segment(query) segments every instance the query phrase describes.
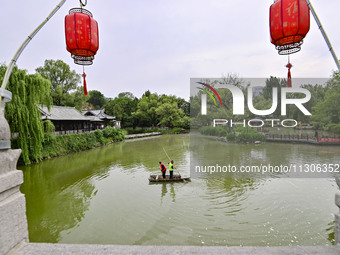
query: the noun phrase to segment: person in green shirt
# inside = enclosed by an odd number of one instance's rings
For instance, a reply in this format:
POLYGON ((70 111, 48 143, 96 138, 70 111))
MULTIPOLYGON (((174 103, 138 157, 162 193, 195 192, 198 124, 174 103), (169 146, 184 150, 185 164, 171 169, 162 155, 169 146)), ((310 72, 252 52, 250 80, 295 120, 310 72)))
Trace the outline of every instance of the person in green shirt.
POLYGON ((169 164, 168 162, 169 166, 170 179, 173 179, 173 175, 174 165, 173 166, 174 162, 172 159, 169 164))

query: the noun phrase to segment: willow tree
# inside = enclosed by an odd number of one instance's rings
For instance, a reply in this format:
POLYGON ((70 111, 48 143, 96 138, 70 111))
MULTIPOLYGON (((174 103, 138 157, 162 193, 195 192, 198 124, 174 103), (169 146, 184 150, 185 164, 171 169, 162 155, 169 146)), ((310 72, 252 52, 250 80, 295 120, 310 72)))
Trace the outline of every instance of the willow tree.
MULTIPOLYGON (((29 164, 31 160, 38 161, 42 159, 42 144, 44 140, 44 127, 39 109, 37 104, 43 104, 49 107, 52 101, 50 96, 51 84, 48 80, 37 74, 29 75, 26 70, 21 70, 16 67, 13 70, 8 82, 7 89, 12 92, 12 101, 6 104, 5 116, 9 123, 12 134, 17 132, 18 136, 16 139, 17 147, 22 149, 22 157, 25 164, 29 164)), ((6 69, 6 65, 0 65, 0 80, 1 83, 6 69)))

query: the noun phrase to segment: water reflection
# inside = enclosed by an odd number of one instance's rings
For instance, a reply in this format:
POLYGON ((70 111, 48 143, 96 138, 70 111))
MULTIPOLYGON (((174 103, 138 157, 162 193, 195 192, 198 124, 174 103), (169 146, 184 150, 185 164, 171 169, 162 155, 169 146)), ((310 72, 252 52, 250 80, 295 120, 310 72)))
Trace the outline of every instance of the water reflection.
POLYGON ((328 234, 328 238, 329 242, 333 245, 335 244, 335 232, 334 234, 335 221, 333 221, 329 223, 327 228, 326 231, 328 234))
POLYGON ((32 236, 35 242, 46 242, 47 239, 51 242, 58 242, 60 231, 74 227, 83 219, 85 211, 88 209, 91 199, 96 193, 95 188, 91 182, 91 175, 93 175, 93 166, 88 167, 85 162, 74 158, 73 163, 75 167, 66 168, 61 165, 55 172, 54 165, 54 160, 48 161, 32 166, 26 167, 24 177, 24 183, 21 187, 21 191, 26 195, 26 206, 30 239, 32 236))
POLYGON ((154 183, 156 184, 149 184, 152 185, 159 185, 161 188, 161 204, 163 201, 164 195, 165 197, 168 192, 168 189, 170 190, 169 193, 170 192, 169 194, 172 200, 172 202, 175 202, 176 200, 176 196, 175 192, 174 183, 164 183, 158 184, 154 183))

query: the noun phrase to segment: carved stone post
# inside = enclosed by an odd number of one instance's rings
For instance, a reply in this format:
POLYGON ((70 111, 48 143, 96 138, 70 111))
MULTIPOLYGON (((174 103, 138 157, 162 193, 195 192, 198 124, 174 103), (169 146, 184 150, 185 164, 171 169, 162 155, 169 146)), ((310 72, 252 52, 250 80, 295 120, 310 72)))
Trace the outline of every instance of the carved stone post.
MULTIPOLYGON (((335 245, 340 245, 340 211, 338 211, 335 215, 335 245)), ((340 210, 340 193, 337 193, 335 196, 335 203, 339 208, 340 210)), ((336 177, 336 182, 339 188, 340 188, 340 177, 338 177, 337 179, 336 177)))
POLYGON ((20 149, 11 151, 10 140, 11 135, 8 123, 4 116, 5 103, 10 101, 12 96, 10 92, 0 88, 0 97, 2 97, 2 101, 0 111, 0 255, 5 254, 22 241, 28 239, 28 234, 26 214, 26 207, 24 194, 20 193, 19 187, 23 182, 23 175, 22 171, 16 170, 17 161, 21 153, 20 149))

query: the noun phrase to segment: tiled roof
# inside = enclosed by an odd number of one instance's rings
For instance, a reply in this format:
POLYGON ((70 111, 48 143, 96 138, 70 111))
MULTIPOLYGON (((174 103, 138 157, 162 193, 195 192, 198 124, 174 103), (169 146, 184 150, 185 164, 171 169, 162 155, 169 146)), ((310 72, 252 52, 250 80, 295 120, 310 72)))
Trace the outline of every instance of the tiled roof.
POLYGON ((42 119, 45 120, 89 120, 89 118, 83 115, 77 109, 73 107, 57 106, 51 106, 50 110, 45 106, 38 106, 42 114, 42 119))
POLYGON ((109 120, 114 120, 115 118, 115 117, 107 115, 105 112, 105 109, 100 109, 98 110, 92 110, 82 111, 82 112, 85 116, 92 117, 93 119, 92 121, 109 120))

